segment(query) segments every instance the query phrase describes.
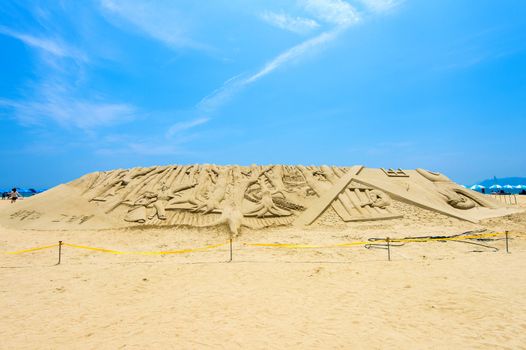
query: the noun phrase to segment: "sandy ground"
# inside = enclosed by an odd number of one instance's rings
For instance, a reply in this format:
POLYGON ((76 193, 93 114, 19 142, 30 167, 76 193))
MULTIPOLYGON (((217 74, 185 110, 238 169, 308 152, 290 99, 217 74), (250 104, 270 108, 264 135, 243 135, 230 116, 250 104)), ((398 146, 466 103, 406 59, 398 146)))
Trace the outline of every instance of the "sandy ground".
MULTIPOLYGON (((390 230, 377 226, 358 225, 348 232, 337 232, 319 227, 301 233, 293 228, 246 232, 234 241, 233 263, 225 263, 229 254, 227 246, 205 252, 165 256, 117 255, 64 247, 61 265, 57 266, 57 248, 18 255, 7 255, 2 252, 55 243, 59 240, 71 243, 129 251, 154 251, 195 247, 226 242, 227 230, 135 229, 112 231, 51 231, 0 229, 0 349, 295 349, 520 349, 526 347, 526 212, 505 217, 487 220, 478 225, 454 222, 441 226, 403 226, 393 228, 392 236, 421 235, 426 232, 451 234, 482 228, 511 231, 510 254, 506 254, 503 240, 481 242, 500 250, 456 242, 414 243, 392 249, 392 261, 388 263, 386 250, 368 250, 361 247, 301 249, 282 249, 247 246, 242 243, 276 242, 332 244, 388 235, 390 230)), ((521 197, 521 205, 526 208, 526 198, 521 197)), ((11 204, 1 201, 0 209, 11 204)))

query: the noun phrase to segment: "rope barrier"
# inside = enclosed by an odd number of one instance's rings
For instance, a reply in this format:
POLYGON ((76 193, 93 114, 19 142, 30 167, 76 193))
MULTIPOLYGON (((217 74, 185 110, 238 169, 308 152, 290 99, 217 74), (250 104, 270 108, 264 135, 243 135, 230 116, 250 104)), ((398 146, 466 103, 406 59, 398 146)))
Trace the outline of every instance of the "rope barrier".
POLYGON ((97 251, 119 255, 158 255, 181 254, 195 252, 203 251, 212 249, 220 247, 227 244, 226 242, 220 244, 205 246, 205 247, 186 249, 166 251, 121 251, 85 246, 66 243, 63 243, 64 246, 80 249, 90 250, 97 251))
MULTIPOLYGON (((292 244, 282 243, 242 243, 246 246, 261 247, 279 248, 300 249, 327 248, 362 246, 370 245, 373 242, 387 242, 387 238, 372 238, 367 241, 360 241, 327 245, 292 244)), ((494 237, 505 234, 504 232, 500 232, 496 233, 492 233, 471 235, 460 235, 449 237, 440 237, 418 238, 410 238, 388 239, 392 243, 416 243, 434 241, 459 241, 467 239, 480 239, 494 237)))
POLYGON ((31 252, 35 251, 48 249, 53 248, 58 246, 59 245, 58 243, 56 244, 38 247, 27 249, 16 251, 8 252, 4 252, 5 254, 9 254, 13 255, 31 252))
MULTIPOLYGON (((72 248, 96 251, 118 255, 161 255, 180 254, 204 251, 211 250, 229 244, 229 241, 223 243, 196 248, 192 248, 176 250, 162 251, 121 251, 103 248, 80 245, 69 243, 62 243, 63 246, 67 246, 72 248)), ((294 244, 282 243, 241 243, 246 246, 276 248, 297 249, 335 248, 342 247, 367 246, 373 243, 387 242, 386 238, 372 238, 367 241, 362 241, 350 242, 327 245, 294 244)), ((446 236, 436 237, 428 237, 389 239, 390 243, 415 243, 435 241, 460 241, 468 239, 481 239, 500 236, 505 234, 505 232, 492 233, 469 235, 459 235, 447 237, 446 236)), ((53 248, 59 246, 59 244, 50 245, 3 253, 13 255, 26 253, 53 248)))
MULTIPOLYGON (((159 255, 180 254, 203 251, 214 249, 223 246, 229 242, 224 243, 196 248, 176 250, 164 251, 121 251, 102 248, 80 245, 73 244, 67 243, 62 243, 62 246, 67 246, 72 248, 88 250, 97 251, 105 253, 109 253, 119 255, 159 255)), ((54 244, 47 246, 39 247, 28 249, 11 252, 5 252, 5 254, 19 254, 41 250, 52 248, 59 246, 59 244, 54 244)))

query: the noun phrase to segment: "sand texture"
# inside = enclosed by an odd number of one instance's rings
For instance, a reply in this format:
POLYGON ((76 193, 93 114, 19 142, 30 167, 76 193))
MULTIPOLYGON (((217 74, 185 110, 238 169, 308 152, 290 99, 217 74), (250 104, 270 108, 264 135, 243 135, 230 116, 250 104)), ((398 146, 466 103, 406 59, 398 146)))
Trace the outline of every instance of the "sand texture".
POLYGON ((402 170, 367 168, 362 166, 342 167, 320 166, 290 166, 280 165, 258 166, 175 165, 144 168, 123 169, 88 174, 70 183, 61 185, 26 200, 0 214, 0 225, 17 229, 78 230, 109 229, 149 226, 208 228, 227 227, 232 234, 237 235, 244 230, 278 227, 295 227, 302 229, 317 225, 318 221, 342 229, 351 228, 357 224, 376 222, 385 228, 400 219, 419 222, 421 209, 454 219, 475 223, 482 219, 514 213, 515 209, 489 197, 462 187, 441 174, 422 169, 402 170))
POLYGON ((0 349, 515 349, 526 348, 526 201, 522 197, 515 206, 460 187, 443 175, 425 170, 376 169, 360 167, 236 166, 191 165, 142 168, 93 173, 30 198, 11 203, 0 201, 0 349), (383 240, 425 236, 451 236, 467 233, 449 241, 390 243, 391 262, 383 240), (28 248, 54 245, 63 242, 60 266, 57 246, 35 251, 19 252, 28 248), (506 254, 504 235, 491 236, 509 230, 511 254, 506 254), (465 237, 481 234, 484 240, 465 237), (230 263, 230 238, 233 249, 230 263))
MULTIPOLYGON (((0 254, 0 307, 2 314, 0 325, 0 349, 391 349, 522 349, 526 343, 526 212, 490 219, 474 224, 401 203, 396 208, 419 219, 394 219, 386 226, 377 222, 356 222, 343 230, 336 226, 326 225, 336 213, 326 212, 320 222, 306 229, 279 227, 262 230, 245 230, 234 240, 234 261, 228 264, 228 245, 205 252, 162 256, 120 255, 64 247, 61 266, 53 266, 57 260, 57 248, 18 255, 0 254), (369 250, 362 247, 303 249, 280 249, 245 245, 260 242, 300 243, 326 245, 388 235, 400 237, 428 234, 454 234, 484 228, 490 231, 511 230, 513 238, 510 242, 511 254, 505 254, 503 240, 483 242, 500 250, 456 242, 412 243, 392 250, 392 262, 387 262, 385 250, 369 250)), ((84 245, 127 251, 154 251, 202 246, 226 241, 229 236, 228 228, 143 227, 108 230, 29 230, 2 228, 0 236, 1 251, 9 251, 53 243, 59 240, 84 245)), ((3 200, 0 213, 22 203, 10 204, 3 200)))

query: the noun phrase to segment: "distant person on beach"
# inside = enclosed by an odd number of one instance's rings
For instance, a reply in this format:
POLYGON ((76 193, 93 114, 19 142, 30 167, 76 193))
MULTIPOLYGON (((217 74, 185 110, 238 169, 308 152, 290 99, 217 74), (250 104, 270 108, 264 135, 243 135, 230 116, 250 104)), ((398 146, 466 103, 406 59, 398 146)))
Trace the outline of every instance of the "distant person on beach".
POLYGON ((8 198, 9 197, 9 193, 7 192, 2 192, 2 200, 4 200, 8 198))
POLYGON ((16 188, 13 188, 11 192, 9 193, 9 197, 11 201, 11 203, 14 203, 17 199, 21 197, 21 196, 18 192, 16 188))

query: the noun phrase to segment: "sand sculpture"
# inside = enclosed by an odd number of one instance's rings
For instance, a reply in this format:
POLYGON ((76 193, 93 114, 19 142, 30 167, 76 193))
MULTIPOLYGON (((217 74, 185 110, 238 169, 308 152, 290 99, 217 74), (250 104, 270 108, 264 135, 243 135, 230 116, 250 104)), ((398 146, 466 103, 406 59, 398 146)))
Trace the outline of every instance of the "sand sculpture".
POLYGON ((412 170, 367 168, 362 166, 342 167, 320 166, 290 166, 282 165, 256 166, 177 165, 91 173, 67 184, 59 186, 10 209, 7 219, 8 223, 33 227, 44 222, 64 228, 92 223, 95 227, 110 228, 140 225, 185 225, 195 227, 207 227, 226 225, 233 234, 238 234, 242 227, 258 228, 293 225, 300 227, 309 227, 327 210, 333 211, 342 223, 348 222, 382 220, 395 220, 403 216, 394 208, 393 203, 398 201, 460 219, 475 222, 482 218, 507 214, 512 210, 504 207, 481 194, 461 187, 441 174, 421 169, 412 170))

